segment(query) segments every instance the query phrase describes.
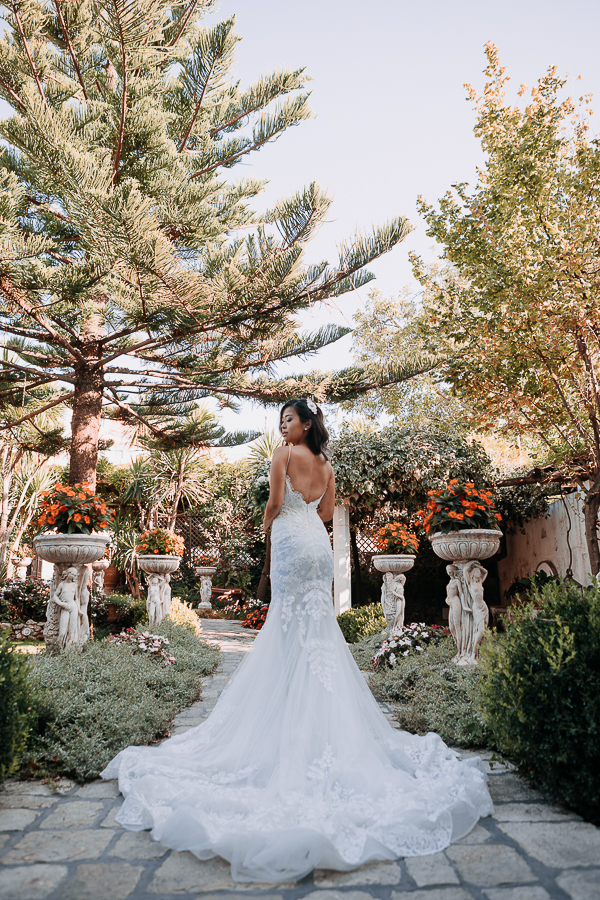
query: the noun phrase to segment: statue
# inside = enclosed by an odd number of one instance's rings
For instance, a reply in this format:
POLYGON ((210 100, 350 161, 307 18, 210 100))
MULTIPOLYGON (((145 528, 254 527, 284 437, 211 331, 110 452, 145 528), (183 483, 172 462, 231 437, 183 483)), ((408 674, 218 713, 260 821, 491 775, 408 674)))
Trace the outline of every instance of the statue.
POLYGON ((90 574, 88 565, 55 564, 53 577, 50 588, 50 598, 48 602, 44 635, 48 649, 52 651, 67 649, 75 645, 81 647, 89 639, 89 622, 88 615, 89 591, 87 586, 90 574))
POLYGON ((147 599, 146 604, 149 620, 149 625, 152 627, 159 625, 162 621, 163 617, 161 589, 163 585, 163 576, 155 573, 147 576, 147 599))
POLYGON ((488 574, 486 569, 476 560, 465 561, 446 566, 450 579, 447 589, 446 603, 449 607, 449 628, 458 649, 453 661, 458 665, 464 666, 477 665, 478 650, 487 626, 489 611, 484 599, 483 583, 488 574))
POLYGON ((403 573, 397 574, 390 572, 385 572, 383 576, 381 603, 388 627, 392 630, 399 630, 404 624, 405 605, 404 586, 406 581, 406 577, 403 573))
POLYGON ((211 604, 212 588, 212 579, 210 575, 202 575, 200 579, 200 591, 201 603, 199 604, 199 608, 206 609, 212 608, 211 604))
POLYGON ((167 616, 170 610, 171 601, 170 574, 167 573, 162 576, 163 580, 163 583, 160 589, 161 601, 161 614, 162 616, 161 621, 167 616))

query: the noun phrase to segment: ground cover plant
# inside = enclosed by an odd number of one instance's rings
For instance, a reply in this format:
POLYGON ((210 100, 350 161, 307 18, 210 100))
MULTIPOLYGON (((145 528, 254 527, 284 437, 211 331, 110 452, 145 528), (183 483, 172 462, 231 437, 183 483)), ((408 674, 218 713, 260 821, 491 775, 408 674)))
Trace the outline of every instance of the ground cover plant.
POLYGON ((449 635, 448 629, 435 625, 428 625, 424 623, 412 623, 395 630, 384 640, 380 647, 374 654, 372 659, 373 667, 380 670, 387 668, 393 668, 398 660, 414 652, 424 652, 427 647, 439 644, 449 635))
POLYGON ((160 657, 140 652, 132 653, 128 644, 116 644, 106 640, 87 644, 82 652, 68 651, 58 656, 41 654, 31 661, 31 682, 36 691, 37 730, 30 738, 23 762, 33 772, 46 775, 65 774, 82 781, 95 777, 120 750, 131 744, 146 744, 167 734, 173 716, 198 698, 199 679, 214 670, 219 658, 218 651, 197 639, 197 618, 191 611, 179 609, 186 604, 175 603, 173 613, 175 621, 169 617, 159 626, 153 628, 153 632, 169 641, 169 652, 175 659, 175 664, 164 666, 160 657))
POLYGON ((481 677, 477 668, 458 667, 451 661, 457 649, 451 638, 447 637, 421 651, 413 650, 405 657, 399 656, 391 667, 375 672, 371 661, 387 637, 387 633, 372 636, 350 648, 359 667, 370 672, 369 683, 376 697, 394 705, 398 720, 402 728, 412 733, 420 734, 435 731, 448 743, 464 746, 481 746, 487 743, 486 727, 480 708, 481 677))
POLYGON ((20 757, 25 748, 30 732, 35 724, 35 714, 32 708, 32 691, 28 676, 31 660, 25 655, 17 652, 10 644, 7 635, 0 634, 0 783, 17 770, 20 757))
POLYGON ((354 644, 373 634, 380 634, 386 626, 385 617, 380 603, 374 603, 367 606, 350 609, 342 613, 337 618, 337 622, 348 644, 354 644))
POLYGON ((482 714, 492 740, 505 757, 515 764, 519 772, 530 779, 548 795, 569 806, 594 823, 600 824, 600 648, 600 586, 597 581, 582 594, 576 585, 552 582, 530 592, 533 602, 513 607, 513 624, 494 640, 484 641, 480 666, 484 675, 481 692, 482 714))

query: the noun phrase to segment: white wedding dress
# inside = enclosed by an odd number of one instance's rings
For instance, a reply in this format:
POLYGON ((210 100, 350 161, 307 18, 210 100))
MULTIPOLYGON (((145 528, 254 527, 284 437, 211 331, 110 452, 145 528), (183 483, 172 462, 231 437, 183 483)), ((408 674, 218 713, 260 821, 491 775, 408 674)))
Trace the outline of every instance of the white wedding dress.
POLYGON ((316 867, 348 871, 370 861, 435 853, 470 831, 478 819, 493 812, 485 777, 478 760, 459 761, 435 733, 420 737, 393 729, 380 710, 345 643, 334 614, 331 591, 333 562, 329 537, 317 513, 318 500, 307 504, 287 476, 283 506, 272 527, 272 601, 265 625, 204 723, 155 747, 130 747, 118 754, 101 775, 118 779, 125 801, 115 820, 130 830, 152 829, 153 838, 172 849, 190 851, 204 861, 217 855, 229 861, 233 878, 244 882, 278 882, 303 877, 316 867))

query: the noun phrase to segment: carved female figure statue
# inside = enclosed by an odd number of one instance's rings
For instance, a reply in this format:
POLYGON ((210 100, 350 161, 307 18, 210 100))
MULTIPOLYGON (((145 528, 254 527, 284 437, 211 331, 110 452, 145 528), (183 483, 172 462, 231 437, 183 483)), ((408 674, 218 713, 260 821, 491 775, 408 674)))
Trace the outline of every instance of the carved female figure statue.
POLYGON ((79 633, 79 623, 80 609, 78 599, 78 571, 76 567, 69 567, 62 573, 57 587, 52 596, 52 600, 60 609, 59 629, 57 642, 60 649, 65 649, 78 641, 79 633))
POLYGON ((457 662, 462 658, 464 651, 464 645, 462 627, 462 608, 463 604, 461 594, 460 571, 457 565, 451 564, 445 568, 450 578, 446 592, 446 602, 449 607, 449 629, 457 647, 457 654, 453 657, 453 661, 457 662))
POLYGON ((163 580, 160 590, 161 596, 161 623, 170 611, 171 597, 171 593, 170 582, 171 578, 170 574, 167 573, 161 576, 163 580))
POLYGON ((483 637, 488 622, 489 612, 484 599, 484 590, 483 585, 488 573, 486 569, 478 561, 474 560, 464 565, 462 574, 469 596, 470 617, 468 616, 469 641, 464 648, 464 658, 461 664, 466 665, 477 665, 478 649, 483 637))
POLYGON ((155 626, 160 624, 162 620, 162 605, 161 588, 163 584, 163 577, 158 574, 150 574, 147 579, 148 587, 146 604, 147 608, 150 626, 155 626))

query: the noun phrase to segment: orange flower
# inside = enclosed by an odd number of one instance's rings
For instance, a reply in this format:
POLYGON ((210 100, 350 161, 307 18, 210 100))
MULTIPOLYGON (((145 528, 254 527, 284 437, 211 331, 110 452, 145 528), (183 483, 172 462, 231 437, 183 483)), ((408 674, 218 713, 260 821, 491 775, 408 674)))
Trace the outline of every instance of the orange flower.
POLYGON ((461 520, 464 519, 464 515, 461 513, 457 513, 456 516, 456 518, 461 520))
POLYGON ((89 515, 85 515, 87 516, 84 516, 84 521, 86 524, 90 524, 91 520, 90 516, 89 515))
POLYGON ((82 493, 77 494, 77 496, 78 499, 83 501, 87 499, 86 494, 82 493))
POLYGON ((458 484, 458 479, 453 479, 448 482, 448 487, 458 484))
POLYGON ((40 496, 47 496, 49 493, 48 489, 40 492, 40 496))
POLYGON ((49 516, 48 521, 51 524, 55 524, 55 520, 56 521, 54 517, 50 517, 49 516))
POLYGON ((499 513, 495 513, 495 517, 498 521, 502 521, 502 517, 499 513))
POLYGON ((468 510, 465 510, 465 515, 469 517, 470 517, 474 516, 474 510, 470 509, 466 509, 468 510))
POLYGON ((67 509, 69 508, 65 505, 61 505, 59 508, 59 511, 62 512, 69 510, 67 509))
POLYGON ((38 519, 38 523, 43 526, 46 522, 46 515, 44 514, 38 519))
POLYGON ((71 497, 75 497, 75 492, 70 490, 67 490, 66 492, 67 496, 71 497))
POLYGON ((160 550, 156 549, 152 552, 157 553, 159 553, 159 551, 160 550))
POLYGON ((73 521, 77 522, 81 521, 82 517, 80 513, 75 513, 73 516, 73 521))
POLYGON ((107 526, 107 522, 103 521, 99 523, 99 527, 102 528, 106 528, 107 526))

